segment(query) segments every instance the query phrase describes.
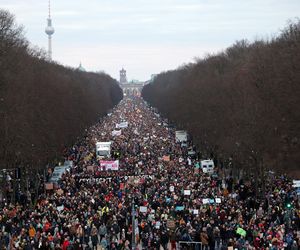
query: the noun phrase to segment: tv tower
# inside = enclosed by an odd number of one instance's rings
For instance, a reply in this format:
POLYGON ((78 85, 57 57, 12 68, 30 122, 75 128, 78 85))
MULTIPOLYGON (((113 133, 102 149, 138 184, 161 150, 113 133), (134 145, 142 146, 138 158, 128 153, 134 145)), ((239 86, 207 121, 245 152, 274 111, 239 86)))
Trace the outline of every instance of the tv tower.
POLYGON ((51 36, 52 36, 54 32, 54 28, 52 26, 52 20, 50 14, 50 0, 49 0, 48 7, 49 15, 48 13, 47 23, 47 27, 45 28, 45 32, 48 36, 48 56, 49 60, 52 60, 52 40, 51 36))

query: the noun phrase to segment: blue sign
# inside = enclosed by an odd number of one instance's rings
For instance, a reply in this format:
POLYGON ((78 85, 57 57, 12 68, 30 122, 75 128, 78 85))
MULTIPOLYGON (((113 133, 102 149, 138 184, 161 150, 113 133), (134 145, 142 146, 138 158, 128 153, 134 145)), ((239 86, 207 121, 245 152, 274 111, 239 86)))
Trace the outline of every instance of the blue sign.
POLYGON ((176 206, 175 209, 175 211, 183 211, 184 210, 184 206, 176 206))

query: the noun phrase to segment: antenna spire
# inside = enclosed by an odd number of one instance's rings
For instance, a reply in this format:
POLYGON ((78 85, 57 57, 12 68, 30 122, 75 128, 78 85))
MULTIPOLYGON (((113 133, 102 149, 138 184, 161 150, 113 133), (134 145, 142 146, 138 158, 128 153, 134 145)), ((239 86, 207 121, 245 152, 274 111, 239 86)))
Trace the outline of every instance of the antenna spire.
POLYGON ((49 20, 50 18, 50 0, 48 2, 48 6, 49 16, 49 20))

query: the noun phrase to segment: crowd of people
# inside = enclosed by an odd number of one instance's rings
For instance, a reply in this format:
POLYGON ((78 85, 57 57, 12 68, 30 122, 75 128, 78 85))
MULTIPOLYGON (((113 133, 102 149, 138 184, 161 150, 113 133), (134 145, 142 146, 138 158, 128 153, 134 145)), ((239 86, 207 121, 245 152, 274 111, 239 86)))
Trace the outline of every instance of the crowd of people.
POLYGON ((242 178, 235 180, 229 175, 225 177, 223 168, 216 166, 213 174, 204 173, 200 167, 196 149, 191 141, 184 142, 176 141, 174 128, 139 97, 125 97, 111 112, 87 131, 86 135, 71 148, 64 152, 65 159, 73 161, 74 165, 55 186, 39 196, 37 203, 32 206, 17 204, 6 204, 0 213, 0 249, 63 249, 139 249, 272 249, 300 249, 300 221, 299 198, 289 179, 284 176, 272 175, 266 182, 266 198, 257 199, 252 178, 246 180, 242 178), (96 153, 96 142, 107 142, 112 141, 111 155, 104 160, 119 160, 119 168, 115 170, 100 169, 100 160, 96 153), (112 131, 116 130, 116 124, 127 121, 129 126, 121 129, 121 134, 113 135, 112 131))

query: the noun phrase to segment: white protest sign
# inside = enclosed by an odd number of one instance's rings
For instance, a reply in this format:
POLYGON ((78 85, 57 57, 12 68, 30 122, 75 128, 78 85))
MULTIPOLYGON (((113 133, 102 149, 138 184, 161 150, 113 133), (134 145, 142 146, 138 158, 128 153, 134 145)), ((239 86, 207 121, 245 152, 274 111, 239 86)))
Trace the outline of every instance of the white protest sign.
POLYGON ((170 192, 174 192, 174 186, 170 186, 169 190, 170 188, 170 192))
POLYGON ((293 180, 293 187, 298 188, 296 187, 300 187, 300 180, 293 180))
POLYGON ((191 195, 191 190, 184 190, 184 195, 191 195))
POLYGON ((142 213, 147 213, 147 207, 145 206, 140 206, 139 211, 142 213))
POLYGON ((209 199, 207 198, 203 198, 205 199, 202 199, 203 204, 209 204, 209 199))
POLYGON ((175 131, 175 138, 176 142, 180 142, 187 141, 187 132, 183 130, 179 130, 181 131, 175 131))
POLYGON ((221 202, 221 198, 215 198, 215 202, 218 204, 222 203, 221 202))
POLYGON ((63 210, 64 210, 64 205, 59 206, 57 207, 57 211, 60 212, 63 210))
POLYGON ((121 130, 113 130, 112 132, 112 136, 120 136, 122 132, 121 130))
POLYGON ((127 128, 128 126, 128 122, 123 122, 116 124, 116 128, 127 128))

